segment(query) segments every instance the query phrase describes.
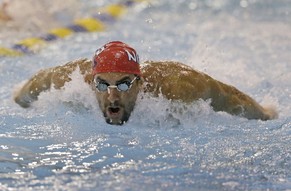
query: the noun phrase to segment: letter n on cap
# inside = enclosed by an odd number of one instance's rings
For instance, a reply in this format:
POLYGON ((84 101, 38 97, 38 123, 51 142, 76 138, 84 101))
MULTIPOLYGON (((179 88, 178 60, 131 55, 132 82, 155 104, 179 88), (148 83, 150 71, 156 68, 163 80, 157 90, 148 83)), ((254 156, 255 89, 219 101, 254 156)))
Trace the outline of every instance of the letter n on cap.
POLYGON ((133 52, 131 54, 128 50, 124 50, 127 52, 128 58, 129 61, 133 60, 134 62, 139 63, 139 59, 137 54, 133 52))

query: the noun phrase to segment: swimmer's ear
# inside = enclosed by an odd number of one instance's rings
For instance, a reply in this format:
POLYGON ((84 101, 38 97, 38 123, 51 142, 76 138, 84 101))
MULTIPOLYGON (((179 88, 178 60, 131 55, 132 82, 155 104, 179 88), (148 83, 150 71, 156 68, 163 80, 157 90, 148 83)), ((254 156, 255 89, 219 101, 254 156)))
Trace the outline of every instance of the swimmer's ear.
POLYGON ((93 91, 97 90, 96 89, 96 86, 95 79, 93 76, 93 79, 90 84, 93 91))
POLYGON ((92 82, 91 84, 91 88, 94 92, 96 88, 94 84, 96 83, 92 82))
POLYGON ((144 81, 144 78, 141 76, 135 76, 137 77, 137 81, 138 85, 142 85, 144 81))

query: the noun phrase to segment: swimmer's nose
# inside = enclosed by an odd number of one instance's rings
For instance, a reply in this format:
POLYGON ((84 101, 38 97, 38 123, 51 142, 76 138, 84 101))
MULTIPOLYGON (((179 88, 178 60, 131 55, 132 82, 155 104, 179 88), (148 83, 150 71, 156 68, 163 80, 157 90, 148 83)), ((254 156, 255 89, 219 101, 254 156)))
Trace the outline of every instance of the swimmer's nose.
POLYGON ((111 103, 117 103, 115 102, 119 101, 120 97, 119 96, 119 91, 115 88, 108 88, 108 99, 110 102, 111 103))

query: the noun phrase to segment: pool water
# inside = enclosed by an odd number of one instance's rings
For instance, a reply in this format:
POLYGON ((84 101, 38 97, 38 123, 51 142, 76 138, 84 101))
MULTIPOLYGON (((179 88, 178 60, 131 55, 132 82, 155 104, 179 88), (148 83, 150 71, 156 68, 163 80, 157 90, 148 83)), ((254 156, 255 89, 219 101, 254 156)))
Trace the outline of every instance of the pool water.
POLYGON ((166 0, 160 0, 130 8, 128 13, 104 32, 76 34, 61 40, 50 43, 36 54, 19 57, 0 57, 0 190, 7 190, 291 190, 291 85, 291 56, 291 28, 290 19, 291 9, 289 0, 243 0, 239 1, 225 0, 206 1, 202 0, 181 0, 171 3, 166 0), (221 112, 214 112, 207 101, 198 101, 189 105, 177 102, 173 103, 163 98, 139 97, 136 107, 129 121, 124 126, 112 126, 105 123, 90 87, 83 82, 79 73, 75 72, 72 76, 73 81, 65 85, 64 89, 42 93, 30 109, 23 109, 13 102, 13 92, 35 73, 41 69, 62 64, 75 59, 84 57, 91 58, 95 50, 107 42, 113 40, 121 40, 136 48, 139 53, 141 61, 152 60, 172 60, 182 62, 223 82, 234 86, 246 93, 263 105, 271 105, 276 107, 279 113, 279 119, 267 121, 249 120, 221 112), (175 108, 182 112, 174 113, 175 108))

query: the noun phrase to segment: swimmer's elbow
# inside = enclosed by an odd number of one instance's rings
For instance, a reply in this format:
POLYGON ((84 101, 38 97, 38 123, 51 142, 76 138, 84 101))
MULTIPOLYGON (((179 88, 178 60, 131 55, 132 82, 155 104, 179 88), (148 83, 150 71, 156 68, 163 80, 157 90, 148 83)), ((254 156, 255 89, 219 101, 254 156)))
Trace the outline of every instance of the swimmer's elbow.
POLYGON ((277 119, 278 117, 278 113, 275 107, 271 106, 266 106, 268 107, 264 107, 264 118, 261 120, 268 120, 277 119))
POLYGON ((30 107, 31 103, 31 102, 24 100, 19 97, 14 97, 14 101, 19 105, 24 108, 26 108, 30 107))
POLYGON ((260 107, 254 110, 251 111, 253 112, 248 113, 244 113, 246 118, 251 119, 258 119, 264 121, 276 119, 278 118, 278 113, 275 107, 261 107, 260 105, 260 107))
POLYGON ((37 100, 37 96, 33 96, 33 95, 26 92, 24 92, 20 91, 15 94, 13 98, 15 102, 19 105, 24 108, 27 108, 31 106, 31 103, 37 100))

